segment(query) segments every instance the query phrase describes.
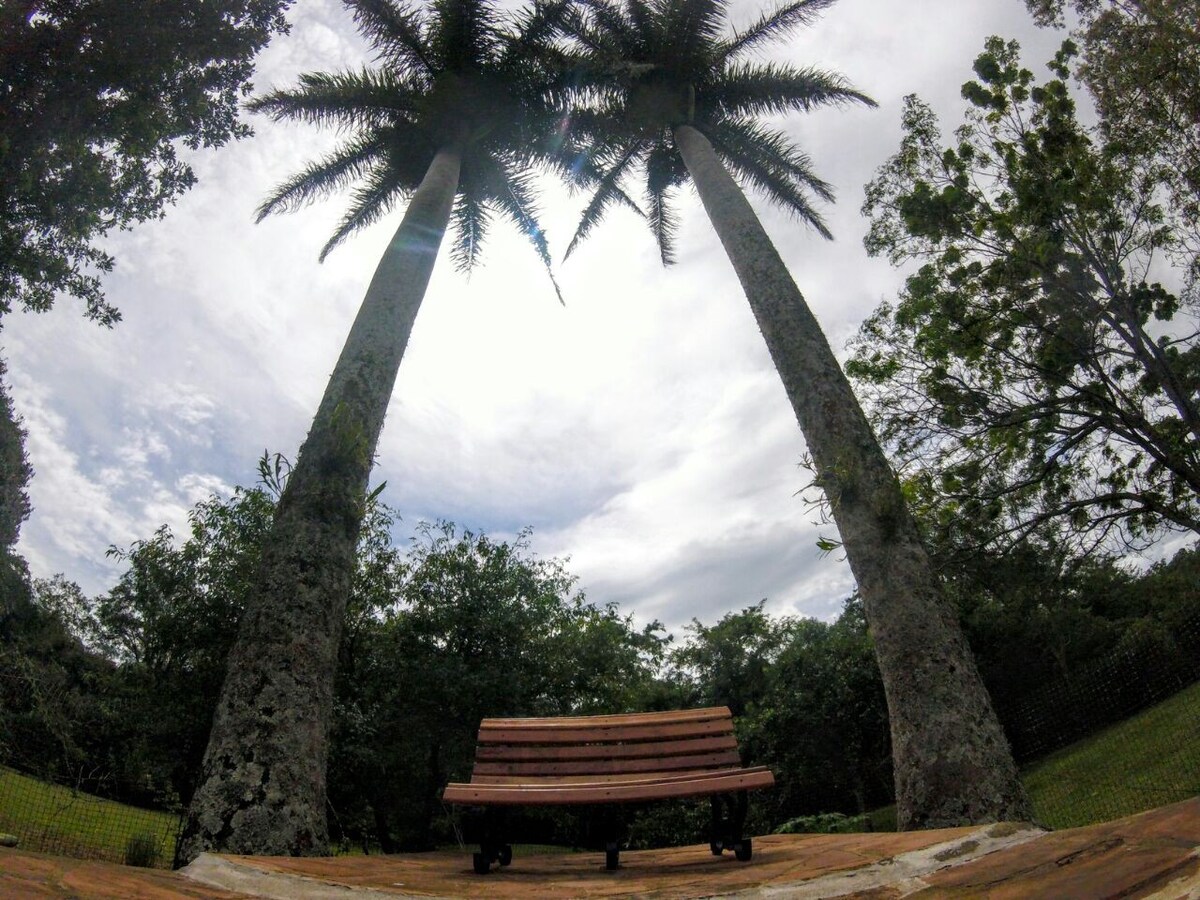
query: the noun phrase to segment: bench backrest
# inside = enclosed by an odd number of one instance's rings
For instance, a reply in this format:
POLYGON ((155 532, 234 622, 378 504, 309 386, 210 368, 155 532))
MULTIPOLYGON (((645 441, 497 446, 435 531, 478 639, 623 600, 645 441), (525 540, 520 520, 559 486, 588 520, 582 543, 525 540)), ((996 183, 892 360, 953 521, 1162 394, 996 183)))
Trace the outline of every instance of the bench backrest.
POLYGON ((472 784, 563 783, 692 776, 741 766, 730 711, 726 706, 705 709, 622 715, 557 718, 485 718, 480 725, 472 784))

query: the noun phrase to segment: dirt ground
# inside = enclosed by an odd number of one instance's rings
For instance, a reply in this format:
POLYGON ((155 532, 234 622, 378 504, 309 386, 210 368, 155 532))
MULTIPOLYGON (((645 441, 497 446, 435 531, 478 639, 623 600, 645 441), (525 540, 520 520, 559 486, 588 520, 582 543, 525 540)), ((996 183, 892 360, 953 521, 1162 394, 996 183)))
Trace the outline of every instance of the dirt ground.
POLYGON ((522 856, 482 877, 472 873, 470 852, 297 859, 206 855, 181 872, 169 873, 0 849, 0 898, 185 899, 285 898, 289 900, 346 900, 365 897, 447 897, 495 900, 588 897, 689 898, 719 896, 747 898, 805 898, 848 897, 873 900, 953 898, 1153 898, 1157 900, 1200 900, 1200 801, 1199 797, 1111 823, 1049 833, 1028 826, 1010 825, 892 834, 768 836, 754 839, 754 858, 748 863, 710 855, 707 845, 622 853, 619 870, 605 871, 602 853, 522 856))

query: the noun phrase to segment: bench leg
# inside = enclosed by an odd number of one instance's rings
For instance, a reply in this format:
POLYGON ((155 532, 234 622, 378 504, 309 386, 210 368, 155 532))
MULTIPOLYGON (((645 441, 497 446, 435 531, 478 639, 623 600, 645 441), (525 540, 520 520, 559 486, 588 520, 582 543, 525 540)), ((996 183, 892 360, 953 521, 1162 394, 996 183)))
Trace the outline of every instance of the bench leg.
POLYGON ((608 871, 616 870, 619 866, 619 858, 620 848, 625 835, 625 819, 623 807, 618 806, 602 807, 598 812, 598 824, 605 848, 605 866, 608 871))
POLYGON ((493 862, 497 862, 502 866, 508 866, 512 860, 512 846, 504 842, 506 835, 506 817, 503 809, 486 808, 481 816, 479 841, 481 850, 473 855, 473 869, 478 874, 487 874, 493 862))
POLYGON ((750 838, 742 836, 748 808, 748 791, 740 791, 733 795, 711 795, 710 800, 712 814, 711 818, 710 849, 713 855, 720 856, 724 850, 733 850, 737 859, 741 861, 750 860, 752 853, 752 843, 750 838))

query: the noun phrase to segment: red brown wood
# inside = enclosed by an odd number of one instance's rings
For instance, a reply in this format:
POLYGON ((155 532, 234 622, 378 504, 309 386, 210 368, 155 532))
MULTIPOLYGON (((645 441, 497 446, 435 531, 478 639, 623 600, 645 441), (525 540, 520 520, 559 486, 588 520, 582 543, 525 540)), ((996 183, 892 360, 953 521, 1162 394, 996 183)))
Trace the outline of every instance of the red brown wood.
POLYGON ((679 780, 667 779, 550 785, 520 784, 512 785, 452 784, 447 787, 444 798, 449 803, 489 806, 498 805, 581 805, 636 802, 707 795, 768 787, 774 784, 773 774, 763 767, 689 777, 679 780))
POLYGON ((545 719, 485 719, 479 728, 476 762, 470 784, 448 784, 442 798, 448 803, 485 806, 606 804, 719 794, 773 786, 773 774, 764 767, 741 768, 730 711, 725 706, 705 709, 656 713, 545 719))
POLYGON ((481 728, 478 737, 480 743, 533 744, 626 743, 709 736, 733 731, 731 722, 711 719, 692 722, 668 723, 655 723, 642 726, 631 725, 604 727, 582 726, 558 729, 511 726, 481 728))
POLYGON ((515 762, 497 762, 477 761, 474 766, 473 781, 483 775, 550 777, 567 775, 612 774, 651 772, 666 772, 685 769, 708 769, 740 766, 740 759, 735 749, 721 752, 699 755, 633 759, 598 759, 581 761, 515 762))
POLYGON ((628 714, 563 717, 494 718, 482 720, 481 729, 495 727, 545 728, 607 727, 625 725, 660 724, 731 718, 727 707, 712 707, 707 708, 628 714))
POLYGON ((736 738, 730 733, 709 737, 649 743, 539 746, 496 744, 481 744, 477 747, 476 761, 559 761, 578 760, 656 758, 737 749, 736 738))

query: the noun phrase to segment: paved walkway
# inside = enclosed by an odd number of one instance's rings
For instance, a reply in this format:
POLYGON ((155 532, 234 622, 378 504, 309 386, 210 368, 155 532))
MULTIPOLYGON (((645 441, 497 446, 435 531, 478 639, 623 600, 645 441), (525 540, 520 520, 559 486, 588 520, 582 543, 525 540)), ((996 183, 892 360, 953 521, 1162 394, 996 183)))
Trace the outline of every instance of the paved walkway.
POLYGON ((1137 816, 1085 828, 1046 833, 1028 826, 1009 825, 894 834, 769 836, 755 839, 754 860, 743 865, 728 855, 714 858, 705 846, 622 853, 620 870, 607 872, 601 854, 562 854, 521 857, 486 876, 473 875, 469 853, 291 859, 205 855, 179 873, 156 872, 0 849, 0 898, 191 899, 240 900, 250 897, 296 900, 351 900, 357 898, 453 897, 494 900, 590 897, 687 898, 720 896, 746 899, 843 897, 879 900, 985 897, 997 900, 1135 898, 1158 900, 1200 900, 1200 801, 1199 797, 1137 816))

